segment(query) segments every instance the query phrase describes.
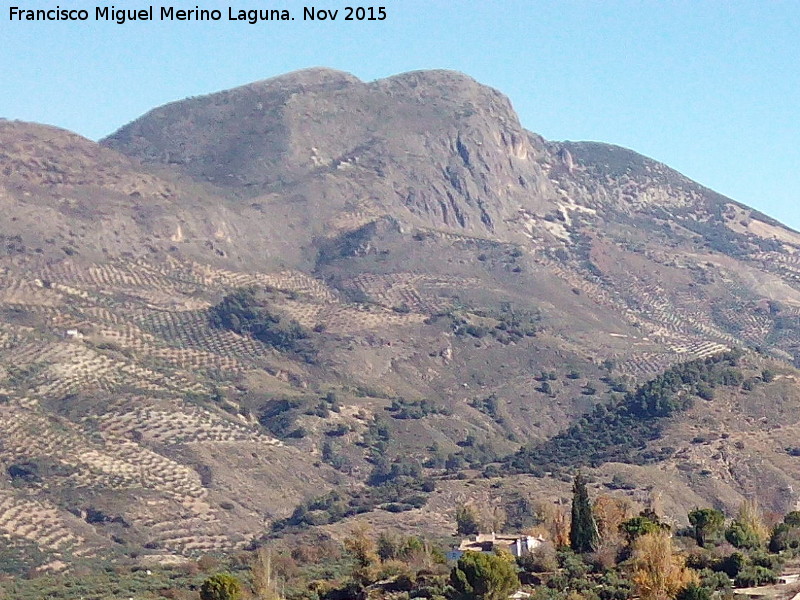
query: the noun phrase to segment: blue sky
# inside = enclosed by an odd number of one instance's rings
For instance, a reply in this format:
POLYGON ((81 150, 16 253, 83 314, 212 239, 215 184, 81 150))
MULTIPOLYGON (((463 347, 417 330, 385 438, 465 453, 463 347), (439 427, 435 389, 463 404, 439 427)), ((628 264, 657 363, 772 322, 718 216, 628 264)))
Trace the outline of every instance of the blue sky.
MULTIPOLYGON (((365 81, 415 69, 446 68, 460 70, 510 96, 524 126, 550 139, 593 140, 623 145, 666 163, 702 183, 800 229, 800 167, 800 1, 664 1, 408 0, 381 0, 360 6, 386 6, 388 18, 381 22, 343 22, 343 8, 358 2, 275 0, 197 0, 172 4, 177 8, 288 8, 298 17, 294 22, 270 22, 257 25, 225 22, 143 23, 10 23, 8 5, 30 8, 88 8, 110 1, 10 0, 0 10, 0 117, 59 125, 96 140, 161 103, 240 85, 304 67, 327 66, 349 71, 365 81), (313 23, 302 21, 303 6, 341 9, 337 22, 313 23)), ((148 7, 147 1, 115 1, 116 8, 148 7)))

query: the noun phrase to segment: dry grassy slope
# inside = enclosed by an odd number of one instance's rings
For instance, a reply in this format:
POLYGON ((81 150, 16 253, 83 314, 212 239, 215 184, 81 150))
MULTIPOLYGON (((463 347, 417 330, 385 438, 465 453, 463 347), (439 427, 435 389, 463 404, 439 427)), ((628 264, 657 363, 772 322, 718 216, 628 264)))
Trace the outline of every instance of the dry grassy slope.
MULTIPOLYGON (((76 541, 40 542, 40 549, 55 561, 118 547, 112 535, 134 547, 146 543, 154 552, 187 553, 230 547, 261 531, 271 517, 285 516, 300 499, 355 480, 316 464, 323 432, 336 420, 355 426, 342 442, 345 448, 360 438, 371 415, 388 417, 386 396, 429 397, 454 409, 453 416, 391 422, 394 436, 389 453, 424 457, 432 441, 449 451, 470 432, 508 452, 516 446, 502 439, 506 434, 547 437, 601 398, 581 395, 581 385, 596 382, 602 371, 570 348, 557 319, 545 318, 538 336, 507 345, 488 337, 454 336, 444 320, 424 324, 423 306, 445 302, 456 290, 463 303, 491 304, 492 270, 478 278, 474 297, 464 291, 461 280, 433 274, 388 278, 420 297, 420 308, 399 313, 378 305, 348 304, 318 280, 298 272, 244 274, 171 259, 162 262, 120 261, 98 265, 52 264, 38 272, 35 263, 15 265, 7 261, 0 361, 6 373, 2 457, 6 466, 34 460, 44 465, 43 483, 6 489, 14 503, 40 498, 45 488, 48 502, 31 515, 60 515, 67 541, 87 526, 68 511, 84 517, 92 507, 132 525, 126 530, 113 523, 96 525, 76 541), (286 300, 283 310, 310 325, 319 319, 307 315, 327 314, 331 330, 318 336, 321 366, 316 369, 282 357, 257 342, 208 328, 202 310, 232 286, 264 284, 295 293, 295 300, 286 300), (248 400, 255 394, 305 396, 336 390, 344 401, 343 411, 326 421, 312 416, 301 420, 312 435, 294 448, 279 446, 250 420, 232 415, 202 397, 217 387, 229 398, 223 405, 236 412, 236 404, 258 408, 248 400), (468 405, 494 392, 499 398, 503 426, 468 405), (557 371, 554 399, 540 392, 533 376, 544 369, 557 371), (352 385, 373 390, 366 398, 352 394, 352 385), (82 339, 64 339, 65 331, 78 328, 82 339), (565 377, 572 367, 582 372, 576 381, 565 377)), ((20 511, 10 512, 0 525, 13 539, 30 540, 44 535, 33 521, 20 535, 20 511)), ((415 517, 445 533, 450 509, 433 508, 415 517)), ((356 479, 365 476, 369 468, 358 453, 350 453, 356 479)), ((496 318, 460 311, 475 323, 491 324, 496 318)), ((742 478, 724 492, 738 494, 752 479, 742 478)), ((640 489, 648 486, 654 470, 644 469, 640 489)), ((568 294, 577 307, 587 301, 584 295, 568 294)), ((738 425, 743 432, 753 425, 745 420, 738 425)), ((376 524, 390 519, 378 513, 376 524)))
MULTIPOLYGON (((710 402, 698 402, 692 411, 669 429, 659 444, 677 448, 673 460, 659 470, 666 476, 665 482, 655 478, 652 485, 659 487, 671 481, 687 486, 707 501, 712 497, 732 513, 743 494, 756 497, 766 509, 780 513, 797 509, 800 499, 797 483, 800 472, 800 461, 789 453, 795 447, 800 419, 800 393, 797 370, 768 363, 768 367, 775 368, 778 374, 773 382, 757 386, 753 391, 727 390, 710 402)), ((685 508, 692 503, 687 498, 673 492, 671 499, 676 505, 685 508)))
MULTIPOLYGON (((4 396, 0 458, 4 466, 37 461, 41 481, 2 483, 0 530, 23 549, 37 543, 47 562, 147 547, 154 553, 188 554, 240 545, 303 499, 338 486, 358 486, 371 469, 358 445, 374 416, 385 417, 393 433, 388 455, 427 457, 431 443, 450 453, 469 433, 507 453, 524 440, 548 438, 610 394, 603 375, 643 380, 676 363, 736 345, 759 346, 787 361, 800 357, 800 241, 797 234, 632 152, 596 144, 551 144, 522 129, 506 97, 463 76, 446 72, 414 73, 367 84, 341 73, 315 69, 156 109, 99 145, 57 129, 0 121, 0 201, 5 212, 0 267, 0 387, 4 396), (277 288, 276 308, 309 328, 323 323, 325 331, 311 336, 319 352, 316 366, 279 353, 254 340, 208 328, 206 309, 232 289, 245 285, 277 288), (327 418, 300 415, 308 437, 278 445, 252 418, 266 398, 284 396, 315 402, 333 390, 344 406, 327 418), (386 410, 395 397, 431 400, 453 413, 399 421, 386 410), (346 473, 319 462, 326 430, 341 421, 352 429, 335 442, 351 463, 346 473), (503 330, 503 306, 536 322, 537 336, 515 338, 503 330), (455 335, 453 322, 462 320, 484 335, 455 335), (550 395, 538 390, 541 371, 554 371, 550 395), (494 417, 476 408, 493 393, 498 401, 494 417), (87 524, 90 508, 100 509, 112 521, 87 524), (59 522, 48 537, 41 523, 59 522)), ((788 504, 782 485, 795 485, 791 459, 775 449, 789 444, 798 403, 794 372, 785 366, 784 378, 749 394, 716 401, 667 435, 677 459, 657 467, 605 466, 597 473, 603 482, 617 472, 632 478, 638 500, 649 487, 670 489, 669 509, 679 515, 688 499, 732 506, 757 484, 770 508, 788 504), (690 443, 705 428, 744 443, 740 458, 722 441, 690 443), (759 409, 778 402, 785 428, 763 425, 759 409)), ((405 516, 445 533, 454 503, 485 483, 448 482, 433 498, 429 510, 405 516)), ((563 495, 566 483, 515 477, 501 484, 542 497, 563 495)), ((396 515, 377 513, 367 518, 396 523, 396 515)))
POLYGON ((195 246, 202 247, 205 240, 213 240, 215 225, 224 219, 224 213, 190 187, 182 190, 175 181, 142 172, 133 161, 71 133, 51 127, 17 122, 0 121, 0 201, 6 217, 3 221, 4 255, 39 255, 50 259, 79 255, 98 259, 126 254, 139 256, 158 249, 164 251, 179 238, 194 238, 195 246))
MULTIPOLYGON (((763 368, 775 369, 776 379, 768 384, 758 384, 752 391, 720 387, 712 401, 698 400, 692 409, 669 423, 662 438, 649 444, 652 448, 672 447, 673 455, 670 460, 643 466, 607 462, 599 468, 585 468, 584 473, 590 480, 590 497, 609 495, 627 499, 635 512, 649 505, 677 526, 688 526, 687 512, 699 506, 714 506, 733 516, 745 498, 756 498, 767 515, 781 515, 800 506, 800 458, 792 455, 800 425, 800 389, 797 384, 800 372, 779 362, 750 354, 742 361, 745 376, 756 376, 763 368)), ((507 507, 516 498, 525 498, 534 506, 538 503, 556 503, 568 507, 572 495, 571 478, 558 479, 517 475, 497 478, 441 481, 424 509, 410 512, 399 525, 392 515, 381 511, 352 518, 324 528, 334 537, 342 538, 360 524, 379 530, 389 529, 424 530, 431 535, 445 537, 455 532, 455 507, 463 503, 471 503, 480 508, 496 506, 507 507)))
POLYGON ((6 217, 0 225, 0 253, 9 256, 38 256, 45 260, 72 257, 80 262, 95 262, 114 257, 141 257, 166 254, 200 260, 205 263, 239 269, 256 266, 274 269, 284 265, 308 264, 307 253, 314 259, 315 251, 305 252, 285 223, 257 203, 228 202, 212 187, 192 180, 171 169, 143 169, 138 162, 69 132, 52 127, 28 123, 0 120, 0 204, 6 217))
MULTIPOLYGON (((406 289, 422 291, 420 307, 401 313, 380 305, 345 302, 338 291, 301 272, 243 273, 171 258, 150 261, 125 259, 89 264, 83 256, 49 263, 22 255, 5 259, 0 300, 0 357, 3 403, 1 459, 6 469, 36 467, 38 477, 31 482, 19 477, 5 483, 10 505, 0 527, 16 545, 34 541, 56 569, 77 557, 147 547, 151 552, 188 554, 237 546, 263 531, 271 518, 286 516, 299 501, 333 487, 358 483, 369 471, 361 452, 350 453, 354 476, 337 473, 319 462, 319 447, 329 425, 340 420, 354 429, 339 443, 358 442, 373 414, 388 418, 386 396, 431 397, 455 410, 453 416, 393 423, 392 453, 425 456, 433 440, 449 451, 470 432, 501 441, 507 430, 523 435, 537 429, 543 435, 591 404, 564 398, 550 408, 547 401, 534 420, 517 419, 504 429, 467 404, 497 388, 509 406, 502 414, 531 410, 511 401, 501 389, 524 389, 535 405, 542 404, 529 374, 508 382, 504 372, 485 376, 487 353, 496 353, 511 372, 530 370, 533 357, 542 357, 537 366, 558 362, 552 350, 534 348, 538 337, 523 343, 532 349, 527 357, 498 341, 455 338, 446 323, 423 323, 432 313, 422 306, 448 304, 447 292, 463 280, 442 276, 405 276, 406 289), (280 288, 281 310, 305 324, 327 323, 326 333, 314 336, 321 353, 318 367, 277 354, 259 342, 208 327, 205 309, 229 290, 246 284, 280 288), (280 396, 318 398, 330 389, 338 392, 344 407, 328 419, 301 417, 311 436, 292 445, 281 445, 264 432, 242 409, 257 411, 265 398, 280 396), (45 536, 43 522, 59 518, 64 541, 45 536), (10 509, 31 499, 43 503, 25 511, 10 509), (110 521, 98 523, 92 510, 100 510, 110 521), (211 399, 219 389, 225 399, 215 404, 211 399)), ((595 368, 576 355, 574 361, 588 377, 595 368)), ((501 442, 500 449, 511 450, 515 445, 501 442)), ((489 323, 497 319, 471 316, 489 323)))

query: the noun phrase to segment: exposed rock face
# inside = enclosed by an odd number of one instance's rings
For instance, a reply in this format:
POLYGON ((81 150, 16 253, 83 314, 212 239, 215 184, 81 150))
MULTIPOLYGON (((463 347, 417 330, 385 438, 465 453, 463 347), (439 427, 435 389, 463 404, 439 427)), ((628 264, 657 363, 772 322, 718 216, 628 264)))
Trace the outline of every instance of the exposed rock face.
POLYGON ((507 97, 463 75, 444 71, 410 73, 367 84, 339 72, 316 69, 295 73, 205 97, 181 102, 157 109, 111 136, 103 143, 146 161, 179 165, 184 172, 238 194, 257 197, 280 191, 324 219, 348 213, 388 213, 413 223, 481 235, 508 235, 508 223, 522 207, 531 211, 548 205, 555 196, 536 158, 545 151, 541 140, 522 129, 507 97))
MULTIPOLYGON (((597 225, 607 212, 682 223, 689 212, 695 229, 698 219, 711 228, 726 227, 719 216, 722 205, 735 203, 692 182, 664 165, 623 148, 597 143, 550 143, 523 129, 507 97, 461 74, 447 71, 412 72, 365 84, 347 73, 312 68, 211 95, 177 102, 154 110, 109 137, 102 143, 148 163, 167 165, 215 187, 226 196, 239 198, 239 211, 248 219, 260 217, 247 211, 256 206, 270 216, 261 220, 267 236, 280 241, 288 225, 298 245, 309 247, 315 238, 353 229, 374 218, 387 215, 413 225, 514 242, 536 240, 536 244, 574 243, 569 234, 546 216, 564 221, 572 214, 597 225)), ((289 241, 285 239, 278 254, 289 255, 289 241)))

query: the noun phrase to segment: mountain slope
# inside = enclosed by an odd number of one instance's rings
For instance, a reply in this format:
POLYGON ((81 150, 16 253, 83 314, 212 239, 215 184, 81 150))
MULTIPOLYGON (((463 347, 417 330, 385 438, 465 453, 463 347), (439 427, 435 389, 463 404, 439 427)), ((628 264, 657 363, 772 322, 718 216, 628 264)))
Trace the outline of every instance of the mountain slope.
MULTIPOLYGON (((81 556, 189 555, 244 545, 285 518, 317 524, 333 534, 356 519, 390 522, 403 509, 403 520, 446 534, 455 504, 485 485, 454 478, 477 476, 524 446, 546 440, 671 366, 740 346, 746 350, 742 370, 753 389, 734 387, 665 424, 644 451, 661 458, 642 465, 601 464, 593 471, 602 482, 625 476, 639 496, 656 487, 668 489, 676 519, 686 499, 731 505, 755 488, 776 511, 797 501, 787 489, 800 483, 787 448, 796 424, 796 370, 800 355, 800 234, 633 151, 598 143, 550 142, 522 128, 507 98, 461 74, 440 71, 410 73, 366 84, 345 73, 315 68, 155 109, 98 144, 52 127, 0 121, 0 201, 5 212, 0 294, 1 459, 8 475, 0 487, 0 527, 28 563, 59 569, 81 556), (335 490, 340 496, 326 504, 295 511, 296 505, 335 490), (210 318, 238 302, 237 320, 210 318), (694 442, 717 429, 730 438, 694 442), (760 381, 764 370, 777 372, 774 382, 760 381)), ((541 497, 565 493, 561 480, 514 475, 495 483, 541 497)))
MULTIPOLYGON (((360 273, 370 261, 357 254, 375 254, 378 239, 402 238, 415 230, 432 235, 466 236, 463 243, 510 244, 532 276, 519 275, 512 285, 536 296, 537 279, 555 274, 561 287, 552 298, 536 298, 559 308, 566 284, 592 296, 595 312, 624 315, 625 325, 643 329, 644 336, 634 336, 623 326, 607 333, 656 340, 676 354, 708 341, 721 345, 736 344, 741 333, 750 345, 773 345, 781 357, 795 357, 794 342, 775 332, 776 321, 762 311, 769 302, 774 314, 786 307, 789 319, 800 302, 796 256, 800 246, 800 235, 752 210, 696 184, 662 164, 625 149, 596 143, 549 143, 522 128, 506 97, 460 74, 440 71, 411 73, 365 84, 344 73, 312 69, 157 109, 111 136, 104 143, 151 163, 173 163, 192 177, 212 180, 224 195, 266 210, 265 227, 291 232, 307 259, 316 251, 317 273, 347 280, 348 264, 360 273), (330 254, 348 254, 353 260, 331 260, 330 254), (381 219, 389 219, 393 226, 373 229, 381 219), (753 317, 746 323, 736 321, 741 311, 753 317)), ((397 266, 385 248, 378 270, 385 273, 414 264, 405 243, 397 266)), ((438 251, 426 252, 419 269, 450 271, 455 258, 438 268, 438 251)), ((587 310, 571 308, 559 317, 568 321, 587 310)), ((506 262, 503 267, 521 273, 523 266, 506 262)), ((478 270, 499 266, 490 260, 478 270)), ((512 284, 505 273, 500 287, 512 284)))

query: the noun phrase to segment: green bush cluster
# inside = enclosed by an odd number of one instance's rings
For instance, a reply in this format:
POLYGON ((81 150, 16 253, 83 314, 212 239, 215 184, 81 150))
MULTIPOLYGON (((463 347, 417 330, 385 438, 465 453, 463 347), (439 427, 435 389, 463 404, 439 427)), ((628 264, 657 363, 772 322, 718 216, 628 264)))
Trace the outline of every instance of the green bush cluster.
MULTIPOLYGON (((306 435, 305 429, 296 425, 296 420, 300 415, 315 416, 322 418, 328 418, 331 412, 339 412, 340 406, 338 399, 335 394, 329 392, 326 396, 316 399, 312 397, 284 397, 270 398, 261 404, 258 415, 259 423, 277 438, 300 438, 306 435)), ((341 431, 340 435, 344 435, 345 431, 341 431)), ((332 433, 333 437, 338 434, 332 433)))
POLYGON ((590 415, 581 419, 567 430, 543 443, 526 447, 505 462, 512 471, 538 474, 589 465, 596 466, 609 461, 642 464, 662 459, 670 450, 648 451, 644 449, 647 443, 660 437, 663 421, 689 408, 696 397, 712 399, 714 386, 739 386, 743 380, 743 375, 737 368, 740 352, 724 352, 708 358, 695 360, 673 366, 662 374, 611 403, 597 405, 590 415))
POLYGON ((461 315, 454 312, 443 313, 436 317, 443 316, 449 318, 452 331, 459 337, 469 336, 480 338, 490 335, 501 343, 506 344, 520 341, 526 337, 534 337, 540 329, 541 315, 536 311, 514 307, 509 302, 503 302, 499 310, 479 309, 472 311, 475 316, 486 320, 484 325, 472 323, 461 315), (492 325, 491 321, 497 322, 492 325))
POLYGON ((783 522, 776 525, 772 532, 769 543, 769 550, 772 552, 780 552, 788 550, 796 551, 800 549, 800 511, 790 511, 784 518, 783 522))
POLYGON ((230 574, 226 573, 220 573, 205 580, 202 585, 200 591, 201 600, 238 600, 241 596, 241 585, 237 578, 230 574))
POLYGON ((392 512, 403 512, 424 506, 433 487, 429 481, 402 476, 373 487, 368 487, 350 494, 339 491, 334 491, 311 500, 296 507, 291 516, 273 522, 271 530, 275 533, 288 529, 302 529, 310 526, 330 524, 355 515, 370 512, 377 509, 383 509, 392 512))
POLYGON ((421 419, 427 416, 434 415, 451 415, 452 411, 448 407, 438 406, 430 400, 425 399, 419 400, 407 400, 403 398, 398 398, 393 400, 391 404, 386 410, 390 412, 395 419, 421 419))
POLYGON ((520 586, 514 563, 502 557, 491 554, 468 552, 459 559, 457 565, 452 569, 450 577, 450 584, 452 588, 450 595, 451 600, 506 600, 510 594, 520 586))
POLYGON ((313 356, 313 350, 309 344, 302 342, 309 337, 309 332, 296 321, 280 315, 270 309, 265 298, 261 296, 256 288, 249 287, 238 289, 227 295, 216 305, 209 310, 209 322, 212 327, 230 330, 241 335, 248 335, 280 351, 287 352, 296 352, 307 357, 313 356))
POLYGON ((502 425, 505 421, 504 417, 500 414, 500 408, 499 401, 495 393, 493 393, 482 399, 476 399, 471 406, 488 416, 497 423, 502 425))

